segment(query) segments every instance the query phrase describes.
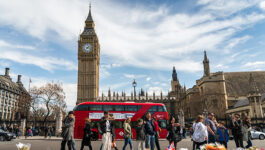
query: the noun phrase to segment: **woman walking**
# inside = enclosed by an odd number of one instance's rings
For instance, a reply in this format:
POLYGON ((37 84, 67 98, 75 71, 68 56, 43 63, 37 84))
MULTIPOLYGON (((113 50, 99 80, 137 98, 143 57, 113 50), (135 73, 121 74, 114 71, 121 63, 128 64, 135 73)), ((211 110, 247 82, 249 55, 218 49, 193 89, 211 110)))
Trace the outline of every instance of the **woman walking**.
POLYGON ((192 138, 193 141, 195 142, 196 150, 201 148, 200 147, 200 146, 206 144, 208 139, 208 135, 207 128, 202 122, 203 122, 204 118, 202 115, 198 115, 196 119, 195 124, 193 124, 193 128, 194 132, 192 138))
POLYGON ((88 146, 89 148, 89 150, 92 150, 91 141, 91 139, 90 138, 92 134, 90 122, 91 122, 89 118, 86 118, 85 122, 85 126, 83 130, 83 137, 82 141, 81 148, 80 150, 83 150, 84 146, 88 146))
POLYGON ((175 118, 173 117, 171 117, 168 125, 167 126, 168 134, 167 139, 169 142, 170 145, 173 141, 175 148, 176 150, 177 148, 177 142, 181 141, 180 126, 180 124, 179 123, 175 123, 175 118))
POLYGON ((246 117, 243 122, 242 133, 243 131, 243 141, 246 141, 247 142, 247 146, 244 148, 247 148, 252 147, 251 134, 250 129, 251 131, 251 121, 250 117, 246 117))
POLYGON ((126 150, 126 148, 128 144, 128 142, 131 150, 133 149, 132 139, 131 141, 132 136, 132 132, 130 124, 131 120, 131 118, 127 118, 125 121, 124 125, 124 129, 125 135, 124 136, 125 142, 123 148, 123 150, 126 150))

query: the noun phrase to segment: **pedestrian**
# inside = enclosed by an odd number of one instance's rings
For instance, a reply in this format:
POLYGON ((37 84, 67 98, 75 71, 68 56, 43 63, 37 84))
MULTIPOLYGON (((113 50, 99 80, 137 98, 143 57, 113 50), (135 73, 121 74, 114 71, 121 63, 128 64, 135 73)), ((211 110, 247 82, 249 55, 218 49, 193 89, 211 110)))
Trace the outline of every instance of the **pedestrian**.
POLYGON ((229 140, 229 135, 228 130, 229 129, 225 128, 224 123, 223 121, 220 121, 218 125, 219 125, 217 128, 217 138, 216 138, 219 143, 225 146, 225 148, 227 148, 227 144, 229 140))
POLYGON ((103 116, 99 122, 98 129, 99 132, 102 136, 102 150, 111 150, 112 144, 112 136, 116 137, 115 136, 114 131, 114 126, 113 121, 110 117, 109 112, 105 111, 104 114, 104 118, 103 116))
POLYGON ((173 117, 171 117, 169 121, 169 124, 167 126, 168 134, 167 139, 169 142, 170 145, 173 142, 176 150, 177 148, 177 144, 180 140, 181 141, 180 125, 180 124, 175 122, 175 118, 173 117))
POLYGON ((151 113, 149 112, 147 112, 145 116, 146 120, 145 121, 145 128, 144 126, 146 137, 145 148, 148 149, 154 150, 155 146, 154 148, 155 144, 155 130, 154 123, 151 117, 151 113))
POLYGON ((183 136, 182 136, 185 140, 186 138, 186 128, 184 126, 182 130, 183 134, 182 132, 183 136))
POLYGON ((28 132, 29 132, 29 136, 33 137, 31 136, 33 136, 31 127, 29 127, 28 132))
POLYGON ((48 135, 50 139, 52 135, 52 127, 49 126, 48 129, 48 135))
POLYGON ((92 121, 88 118, 86 118, 85 121, 85 126, 83 130, 83 137, 82 141, 81 148, 80 150, 83 150, 84 146, 88 146, 89 148, 89 150, 92 150, 91 141, 90 136, 91 138, 92 132, 90 122, 92 121))
POLYGON ((20 136, 19 126, 16 126, 15 129, 15 133, 17 138, 21 137, 20 136))
POLYGON ((72 148, 72 142, 74 138, 73 136, 74 128, 75 119, 74 116, 73 111, 71 111, 67 114, 69 115, 63 120, 62 129, 62 135, 63 139, 61 145, 61 150, 65 150, 65 145, 67 142, 68 148, 68 150, 71 150, 72 148))
POLYGON ((244 147, 247 148, 252 147, 251 134, 251 119, 250 117, 246 117, 243 122, 242 130, 243 134, 243 141, 246 141, 247 143, 248 144, 244 147))
POLYGON ((161 129, 159 127, 156 117, 153 117, 153 119, 155 130, 155 144, 157 148, 157 150, 160 150, 159 137, 159 133, 161 129))
POLYGON ((216 124, 214 122, 214 113, 209 113, 208 116, 209 117, 205 119, 205 124, 207 128, 208 132, 208 143, 215 143, 216 141, 216 137, 215 135, 217 131, 216 124))
POLYGON ((130 149, 133 150, 132 138, 131 140, 132 136, 132 131, 130 123, 131 122, 131 118, 127 118, 124 123, 124 136, 125 142, 123 148, 123 150, 125 150, 129 142, 130 149))
POLYGON ((239 114, 235 114, 233 119, 231 120, 230 127, 231 131, 232 129, 232 134, 237 148, 241 148, 245 147, 243 145, 243 140, 242 127, 242 123, 240 119, 240 115, 239 114))
POLYGON ((195 144, 196 150, 201 148, 199 147, 207 143, 208 137, 208 133, 207 128, 203 123, 204 117, 202 115, 198 115, 194 124, 193 125, 193 130, 194 130, 192 138, 195 144))
POLYGON ((138 119, 137 121, 138 123, 136 127, 136 136, 137 150, 145 150, 145 138, 146 140, 145 135, 143 121, 143 119, 138 119))

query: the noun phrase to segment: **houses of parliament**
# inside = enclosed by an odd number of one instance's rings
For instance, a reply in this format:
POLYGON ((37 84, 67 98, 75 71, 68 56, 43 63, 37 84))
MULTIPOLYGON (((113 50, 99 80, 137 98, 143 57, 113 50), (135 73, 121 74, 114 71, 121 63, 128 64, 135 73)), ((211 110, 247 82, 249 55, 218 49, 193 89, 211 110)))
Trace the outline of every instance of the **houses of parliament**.
POLYGON ((120 93, 108 91, 108 95, 99 94, 99 81, 100 49, 99 40, 95 31, 95 25, 92 17, 91 6, 88 15, 85 21, 85 26, 83 32, 80 34, 78 42, 78 75, 77 104, 86 101, 124 102, 144 102, 163 103, 166 105, 168 112, 172 115, 178 115, 178 113, 183 113, 186 118, 196 118, 194 117, 205 112, 212 112, 216 114, 217 118, 223 118, 227 115, 231 115, 235 113, 239 113, 243 116, 249 116, 253 118, 263 118, 265 110, 265 71, 231 72, 210 72, 210 62, 205 50, 204 53, 204 60, 202 60, 204 71, 200 79, 196 80, 194 86, 188 89, 180 84, 175 67, 173 67, 171 83, 171 91, 164 95, 161 92, 159 96, 154 93, 149 96, 147 92, 141 91, 137 95, 132 93, 127 96, 125 92, 120 93))

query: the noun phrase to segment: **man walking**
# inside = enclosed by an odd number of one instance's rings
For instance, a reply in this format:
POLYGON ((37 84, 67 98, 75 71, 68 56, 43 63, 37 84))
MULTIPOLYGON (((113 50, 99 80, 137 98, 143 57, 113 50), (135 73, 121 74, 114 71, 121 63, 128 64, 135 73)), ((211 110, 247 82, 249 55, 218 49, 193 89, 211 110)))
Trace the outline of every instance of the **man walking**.
POLYGON ((240 116, 239 114, 235 114, 233 119, 231 121, 230 125, 231 125, 230 127, 232 131, 232 135, 233 135, 235 143, 236 143, 236 147, 239 148, 244 148, 243 144, 243 140, 242 125, 242 121, 240 120, 240 116))
POLYGON ((73 135, 74 129, 74 125, 75 121, 73 111, 71 111, 67 114, 69 115, 64 119, 62 127, 62 135, 63 139, 61 145, 61 150, 65 150, 65 145, 67 142, 68 148, 68 150, 71 150, 72 146, 72 142, 74 139, 73 135))
POLYGON ((208 143, 214 143, 216 142, 216 138, 215 133, 216 135, 217 130, 216 126, 213 120, 214 116, 214 113, 209 113, 208 116, 209 117, 205 119, 205 124, 207 128, 208 134, 208 143))
POLYGON ((150 149, 151 146, 151 150, 154 150, 155 140, 155 131, 154 122, 152 121, 150 112, 149 111, 146 115, 145 126, 146 140, 145 147, 146 149, 150 149))
POLYGON ((114 134, 114 126, 112 120, 111 118, 110 120, 109 112, 105 111, 104 113, 104 117, 102 117, 99 123, 98 130, 99 132, 102 136, 102 150, 111 150, 112 144, 112 136, 116 136, 114 134))

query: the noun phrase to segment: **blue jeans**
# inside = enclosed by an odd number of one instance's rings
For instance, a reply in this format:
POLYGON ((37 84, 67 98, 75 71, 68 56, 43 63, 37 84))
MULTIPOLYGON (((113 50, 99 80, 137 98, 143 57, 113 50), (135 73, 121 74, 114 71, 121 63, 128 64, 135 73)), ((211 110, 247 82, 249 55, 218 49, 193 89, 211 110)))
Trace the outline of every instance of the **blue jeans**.
POLYGON ((73 138, 71 144, 72 142, 72 146, 73 150, 76 150, 75 140, 73 138))
POLYGON ((252 146, 252 142, 250 138, 251 137, 248 137, 247 146, 245 148, 253 147, 252 146))
POLYGON ((146 138, 145 148, 150 148, 151 146, 151 150, 154 150, 155 142, 155 136, 153 135, 148 135, 146 138))
POLYGON ((131 150, 133 149, 133 146, 131 138, 125 138, 125 142, 123 148, 123 150, 126 150, 126 148, 128 144, 128 142, 131 150))
POLYGON ((209 133, 208 138, 208 143, 215 143, 216 141, 216 136, 211 134, 212 133, 209 133))

